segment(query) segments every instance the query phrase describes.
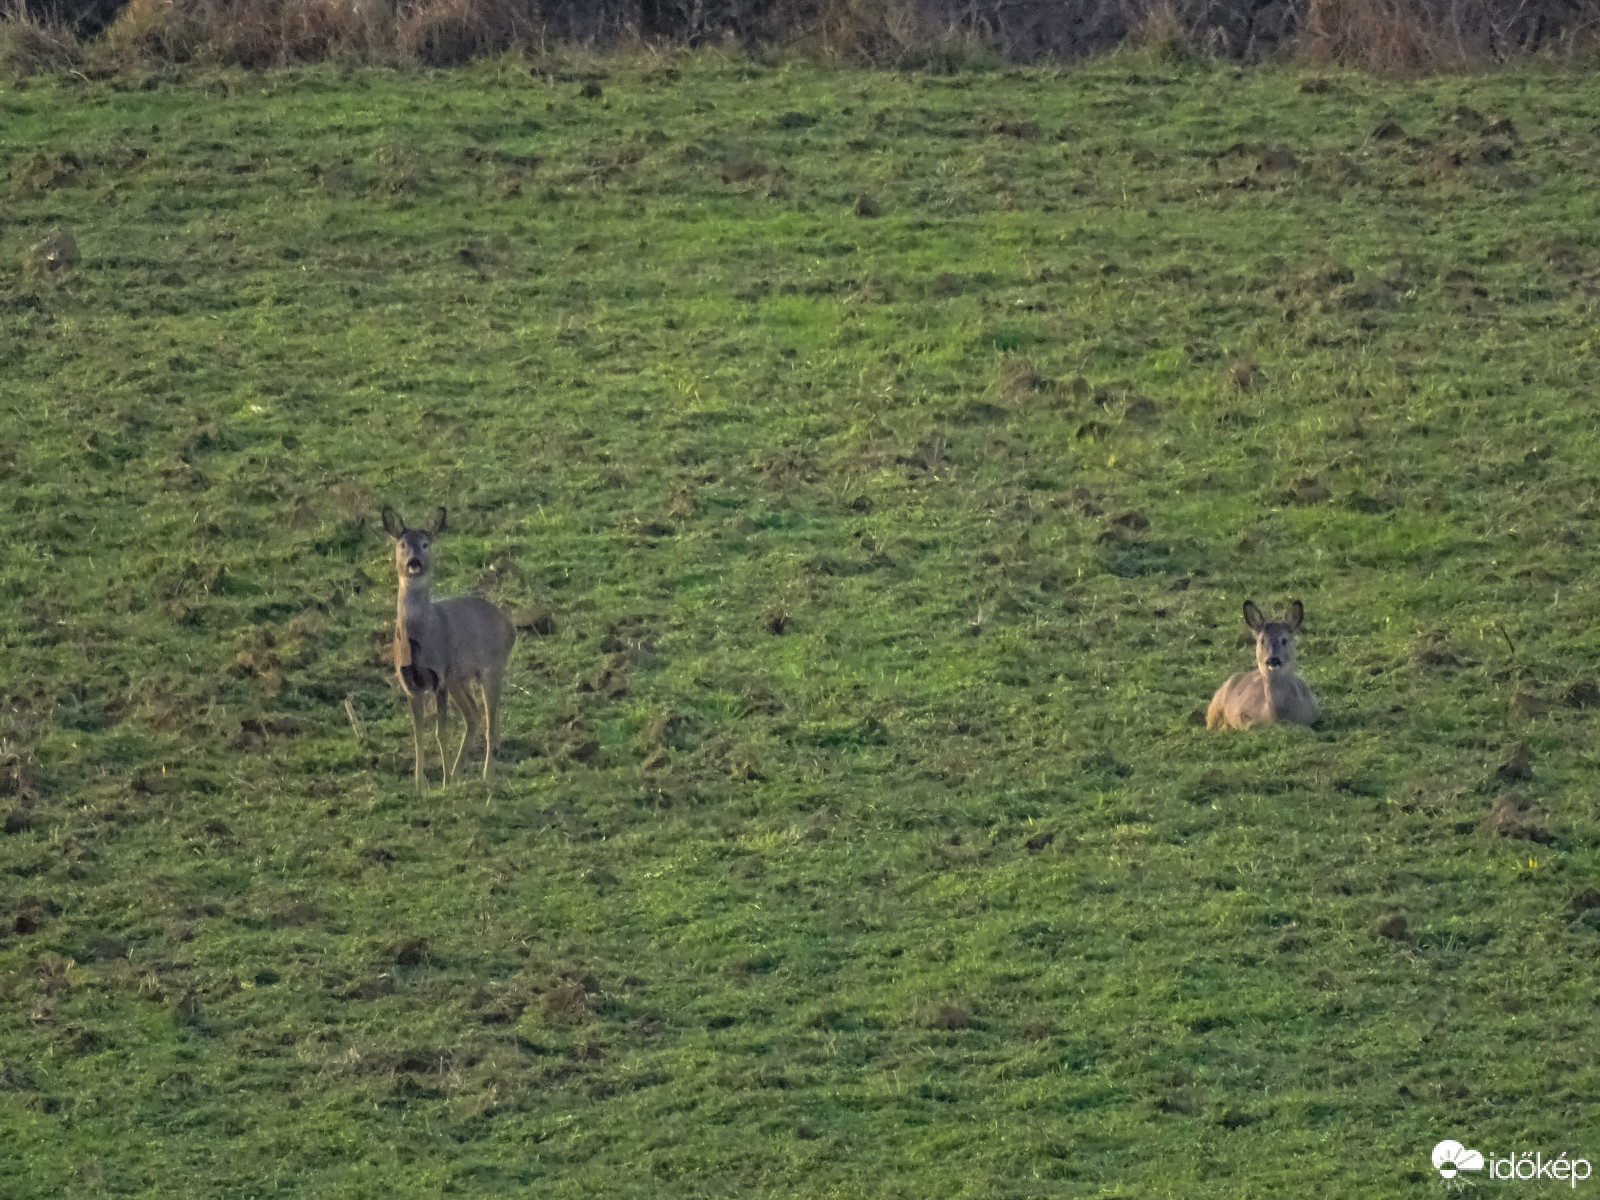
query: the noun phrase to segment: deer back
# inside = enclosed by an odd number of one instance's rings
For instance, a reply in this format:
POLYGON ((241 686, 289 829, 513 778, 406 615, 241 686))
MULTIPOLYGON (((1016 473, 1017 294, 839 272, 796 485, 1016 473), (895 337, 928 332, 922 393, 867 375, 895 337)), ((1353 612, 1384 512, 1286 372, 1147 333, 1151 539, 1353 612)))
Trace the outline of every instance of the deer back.
POLYGON ((511 623, 493 603, 481 597, 468 595, 447 599, 434 606, 438 625, 442 631, 441 641, 446 649, 445 682, 446 686, 503 668, 514 642, 515 630, 511 623))

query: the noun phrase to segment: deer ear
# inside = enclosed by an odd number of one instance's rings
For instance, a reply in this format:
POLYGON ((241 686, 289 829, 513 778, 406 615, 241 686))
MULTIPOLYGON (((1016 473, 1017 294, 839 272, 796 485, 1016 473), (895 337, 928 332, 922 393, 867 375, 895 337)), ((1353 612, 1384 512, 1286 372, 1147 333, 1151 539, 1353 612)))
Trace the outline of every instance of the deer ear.
POLYGON ((382 511, 381 517, 384 530, 392 537, 397 540, 406 532, 406 526, 396 511, 391 507, 385 506, 382 511))
POLYGON ((1265 623, 1263 615, 1253 601, 1245 601, 1243 608, 1243 614, 1245 622, 1252 631, 1259 632, 1265 623))
POLYGON ((1287 623, 1293 631, 1298 631, 1304 619, 1304 609, 1301 601, 1296 600, 1291 603, 1287 615, 1287 623))
POLYGON ((431 529, 431 533, 436 536, 444 532, 446 525, 446 508, 440 507, 435 510, 431 529))

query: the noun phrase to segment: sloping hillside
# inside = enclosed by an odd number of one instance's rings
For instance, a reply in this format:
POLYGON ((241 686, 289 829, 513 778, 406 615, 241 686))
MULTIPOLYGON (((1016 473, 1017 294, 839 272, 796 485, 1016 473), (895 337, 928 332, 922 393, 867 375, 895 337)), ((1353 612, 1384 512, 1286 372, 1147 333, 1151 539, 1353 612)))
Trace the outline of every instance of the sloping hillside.
POLYGON ((873 74, 703 56, 560 75, 509 60, 457 72, 194 73, 141 90, 78 80, 0 91, 0 811, 0 1174, 6 1195, 552 1196, 1332 1196, 1414 1194, 1440 1137, 1490 1152, 1596 1153, 1598 892, 1595 760, 1600 95, 1591 76, 1528 72, 1409 84, 1113 59, 1073 72, 873 74), (395 589, 382 503, 416 520, 442 503, 452 527, 436 544, 445 590, 481 589, 520 621, 499 779, 416 796, 407 721, 384 664, 395 589), (1327 710, 1318 728, 1225 736, 1195 725, 1216 684, 1251 662, 1240 602, 1306 602, 1301 664, 1327 710))

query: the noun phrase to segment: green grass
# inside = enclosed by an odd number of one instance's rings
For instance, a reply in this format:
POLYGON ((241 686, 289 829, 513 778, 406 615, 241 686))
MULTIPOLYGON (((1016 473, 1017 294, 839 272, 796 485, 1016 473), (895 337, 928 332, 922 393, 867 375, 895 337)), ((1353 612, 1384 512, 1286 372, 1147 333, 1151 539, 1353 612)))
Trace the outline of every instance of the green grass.
POLYGON ((139 90, 70 81, 0 91, 0 726, 10 818, 0 839, 0 1191, 6 1196, 1377 1196, 1441 1189, 1426 1156, 1436 1140, 1600 1158, 1597 968, 1596 710, 1579 705, 1599 652, 1600 92, 1592 75, 1541 71, 1399 83, 1117 58, 1075 70, 898 76, 696 56, 669 67, 610 63, 602 99, 510 60, 452 73, 195 74, 139 90), (500 777, 418 797, 410 787, 409 724, 384 662, 395 601, 382 502, 413 518, 446 504, 440 583, 553 617, 515 650, 500 777), (1316 730, 1208 734, 1192 717, 1248 656, 1240 602, 1308 609, 1300 659, 1327 713, 1316 730), (1546 842, 1494 836, 1484 818, 1508 785, 1536 804, 1546 842), (43 268, 30 248, 58 227, 76 237, 80 266, 43 268))

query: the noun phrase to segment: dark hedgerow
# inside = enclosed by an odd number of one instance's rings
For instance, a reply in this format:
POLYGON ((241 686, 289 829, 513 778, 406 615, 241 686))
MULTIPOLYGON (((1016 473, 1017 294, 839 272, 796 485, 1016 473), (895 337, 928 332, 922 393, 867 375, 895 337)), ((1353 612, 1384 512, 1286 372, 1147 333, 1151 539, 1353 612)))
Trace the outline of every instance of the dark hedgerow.
POLYGON ((0 24, 0 65, 12 76, 71 67, 83 56, 98 70, 124 69, 136 62, 205 60, 248 67, 331 60, 451 66, 511 49, 569 42, 593 45, 646 42, 694 47, 731 41, 749 48, 785 46, 858 62, 937 71, 964 68, 989 51, 1016 62, 1077 59, 1133 42, 1176 57, 1196 53, 1251 60, 1274 56, 1400 72, 1461 68, 1553 48, 1569 51, 1591 40, 1597 17, 1593 0, 1250 0, 1024 0, 977 6, 963 0, 520 0, 12 0, 0 24))

